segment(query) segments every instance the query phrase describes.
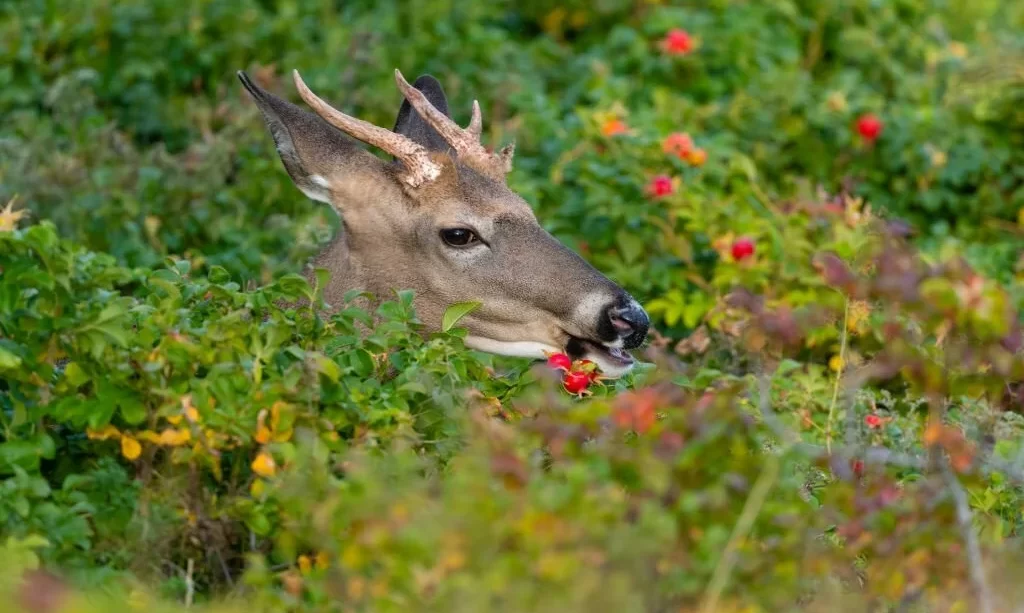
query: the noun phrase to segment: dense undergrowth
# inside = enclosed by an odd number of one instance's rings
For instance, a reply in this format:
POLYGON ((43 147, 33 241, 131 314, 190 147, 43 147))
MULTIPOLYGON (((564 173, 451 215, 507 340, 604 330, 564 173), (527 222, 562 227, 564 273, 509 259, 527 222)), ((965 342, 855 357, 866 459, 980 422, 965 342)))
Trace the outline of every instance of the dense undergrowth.
POLYGON ((1020 309, 1024 303, 1024 9, 1011 2, 864 1, 527 3, 262 1, 58 2, 0 8, 0 283, 0 596, 26 612, 152 610, 208 605, 220 610, 657 611, 997 611, 1024 600, 1017 581, 1024 514, 1024 364, 1020 309), (466 351, 460 329, 425 336, 403 288, 369 311, 354 299, 332 316, 280 303, 318 297, 318 288, 296 274, 339 222, 292 187, 257 114, 232 77, 240 67, 277 93, 293 95, 286 74, 293 68, 342 109, 390 127, 399 104, 390 76, 394 68, 441 77, 463 126, 473 97, 483 104, 489 142, 518 142, 512 186, 534 205, 543 224, 643 301, 656 323, 638 371, 580 401, 567 395, 547 367, 466 351))

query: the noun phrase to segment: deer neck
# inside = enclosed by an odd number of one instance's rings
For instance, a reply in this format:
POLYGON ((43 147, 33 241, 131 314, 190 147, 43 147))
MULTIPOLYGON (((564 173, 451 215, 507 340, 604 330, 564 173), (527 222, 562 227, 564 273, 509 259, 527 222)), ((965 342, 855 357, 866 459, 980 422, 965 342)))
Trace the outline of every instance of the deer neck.
POLYGON ((316 283, 315 274, 315 269, 322 268, 327 270, 330 274, 326 285, 323 289, 323 299, 335 309, 341 306, 344 302, 344 295, 350 290, 360 288, 364 281, 358 273, 360 267, 351 260, 351 251, 343 225, 323 250, 309 261, 305 271, 305 276, 311 285, 316 283))

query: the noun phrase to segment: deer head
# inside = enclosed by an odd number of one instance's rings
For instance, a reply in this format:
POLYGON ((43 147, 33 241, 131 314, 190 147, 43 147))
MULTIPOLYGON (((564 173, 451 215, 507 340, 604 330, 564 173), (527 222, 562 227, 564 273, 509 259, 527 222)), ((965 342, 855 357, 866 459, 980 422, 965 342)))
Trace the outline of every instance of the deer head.
POLYGON ((541 228, 529 205, 506 186, 505 175, 511 170, 512 145, 492 154, 480 144, 482 121, 479 103, 473 102, 471 124, 464 130, 451 119, 441 83, 426 75, 411 85, 396 70, 395 77, 404 99, 392 131, 341 113, 312 93, 296 71, 293 79, 300 95, 315 115, 261 89, 240 71, 237 75, 260 109, 285 167, 299 189, 310 198, 330 204, 339 212, 344 228, 313 264, 328 269, 332 277, 324 298, 337 304, 347 291, 360 288, 381 297, 396 289, 414 289, 417 314, 429 329, 438 330, 448 305, 475 300, 482 304, 459 323, 468 329, 467 346, 497 354, 543 359, 549 352, 565 352, 573 357, 593 360, 610 376, 622 374, 634 364, 626 350, 638 347, 646 337, 650 320, 639 304, 630 295, 541 228), (394 157, 388 162, 364 149, 356 140, 376 147, 394 157))

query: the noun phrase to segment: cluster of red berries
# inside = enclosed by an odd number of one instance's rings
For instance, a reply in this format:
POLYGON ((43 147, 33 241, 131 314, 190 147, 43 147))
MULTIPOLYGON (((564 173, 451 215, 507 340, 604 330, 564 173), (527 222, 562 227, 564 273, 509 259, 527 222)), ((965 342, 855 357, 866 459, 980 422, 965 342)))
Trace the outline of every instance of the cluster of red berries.
POLYGON ((595 363, 589 360, 580 360, 574 361, 567 355, 563 353, 555 353, 548 356, 547 365, 555 369, 563 371, 563 386, 567 392, 579 396, 585 395, 592 384, 599 383, 601 378, 595 363))
MULTIPOLYGON (((662 141, 662 149, 664 153, 676 157, 694 167, 699 167, 704 165, 707 159, 707 152, 702 148, 695 146, 693 139, 688 133, 678 132, 669 135, 662 141)), ((646 191, 652 197, 659 198, 671 195, 675 190, 675 183, 671 176, 665 175, 657 175, 651 179, 647 186, 646 191)))

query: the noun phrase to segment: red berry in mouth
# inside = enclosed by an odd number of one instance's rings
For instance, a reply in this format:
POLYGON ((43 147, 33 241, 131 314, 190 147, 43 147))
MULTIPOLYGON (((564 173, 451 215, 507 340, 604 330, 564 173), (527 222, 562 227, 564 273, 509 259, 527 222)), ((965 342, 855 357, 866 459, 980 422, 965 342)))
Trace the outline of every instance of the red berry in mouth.
POLYGON ((586 391, 592 382, 590 374, 579 371, 566 372, 563 382, 566 391, 573 394, 580 395, 586 391))
POLYGON ((568 371, 572 365, 572 361, 569 356, 563 353, 555 353, 548 356, 547 363, 549 367, 556 369, 568 371))
POLYGON ((878 428, 882 426, 883 422, 882 418, 877 415, 869 414, 864 419, 866 425, 870 428, 878 428))
POLYGON ((880 135, 884 126, 880 118, 873 114, 869 113, 861 116, 857 121, 856 127, 859 134, 868 141, 875 141, 880 135))
POLYGON ((736 240, 733 244, 731 250, 732 257, 737 261, 743 260, 753 255, 755 251, 755 245, 753 240, 747 237, 743 237, 736 240))

